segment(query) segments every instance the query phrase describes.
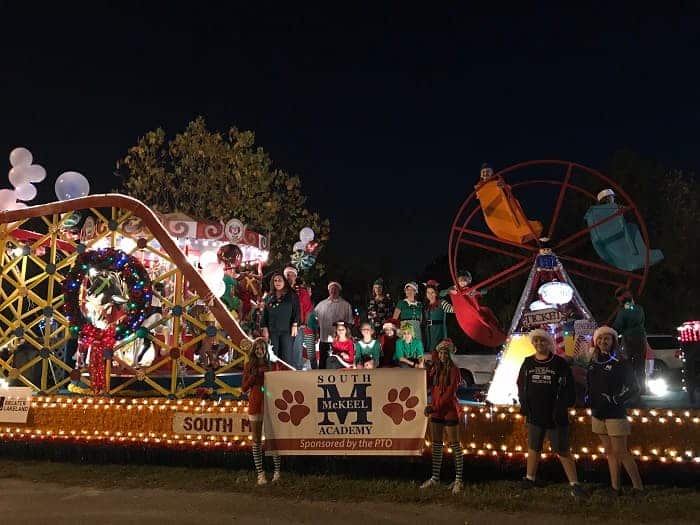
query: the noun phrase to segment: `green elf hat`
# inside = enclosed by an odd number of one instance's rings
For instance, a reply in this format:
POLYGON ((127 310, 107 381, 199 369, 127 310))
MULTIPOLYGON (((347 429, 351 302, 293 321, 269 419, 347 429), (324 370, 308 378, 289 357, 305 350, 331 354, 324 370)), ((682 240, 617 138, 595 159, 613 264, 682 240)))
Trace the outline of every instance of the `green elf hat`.
POLYGON ((384 287, 384 282, 382 278, 378 278, 374 281, 373 286, 379 286, 384 287))
POLYGON ((401 334, 406 333, 410 334, 411 336, 415 336, 415 333, 414 328, 412 324, 408 322, 403 322, 400 327, 400 330, 401 334))

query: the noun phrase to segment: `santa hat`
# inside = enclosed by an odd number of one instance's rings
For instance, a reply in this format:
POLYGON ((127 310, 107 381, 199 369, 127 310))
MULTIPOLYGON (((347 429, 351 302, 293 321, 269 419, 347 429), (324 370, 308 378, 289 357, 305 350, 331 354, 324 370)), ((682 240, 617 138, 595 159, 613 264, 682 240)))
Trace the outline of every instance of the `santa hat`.
POLYGON ((611 335, 616 343, 618 339, 618 333, 611 327, 603 325, 597 328, 594 332, 592 342, 593 346, 595 346, 595 342, 599 336, 604 335, 611 335))
POLYGON ((414 289, 417 294, 419 291, 418 285, 415 282, 411 281, 409 282, 407 282, 404 287, 404 290, 409 287, 414 289))
POLYGON ((439 283, 434 279, 429 279, 425 284, 427 285, 425 286, 433 287, 437 288, 439 285, 439 283))
POLYGON ((294 273, 294 275, 298 275, 298 270, 291 264, 286 264, 283 270, 283 274, 290 273, 294 273))
POLYGON ((399 321, 396 319, 392 318, 384 321, 383 326, 382 324, 382 329, 385 329, 391 327, 393 330, 398 332, 400 325, 399 321))
POLYGON ((528 336, 531 343, 535 337, 538 337, 546 339, 554 346, 554 340, 550 333, 543 329, 539 328, 533 330, 529 332, 528 336))
POLYGON ((330 281, 327 286, 327 288, 330 292, 330 288, 333 286, 337 286, 340 291, 342 291, 342 287, 339 282, 335 281, 330 281))

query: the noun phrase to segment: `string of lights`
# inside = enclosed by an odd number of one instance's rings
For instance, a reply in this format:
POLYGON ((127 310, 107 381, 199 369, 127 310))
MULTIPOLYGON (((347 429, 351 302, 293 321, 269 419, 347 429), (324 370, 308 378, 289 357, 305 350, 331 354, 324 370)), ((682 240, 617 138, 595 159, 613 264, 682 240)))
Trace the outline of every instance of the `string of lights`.
MULTIPOLYGON (((38 396, 33 399, 27 424, 0 425, 0 441, 47 442, 64 442, 119 445, 138 444, 176 449, 207 448, 244 449, 251 445, 251 437, 243 432, 239 435, 209 435, 173 432, 173 418, 176 413, 207 414, 246 414, 248 404, 243 401, 173 400, 160 398, 150 399, 105 398, 101 397, 38 396)), ((633 409, 628 417, 633 426, 630 447, 633 454, 643 462, 652 462, 700 465, 700 451, 696 449, 700 440, 700 410, 633 409)), ((462 407, 462 442, 464 454, 481 457, 521 459, 527 457, 525 418, 514 407, 462 407)), ((570 409, 572 426, 571 439, 572 450, 576 459, 603 460, 605 451, 590 428, 590 411, 586 409, 570 409)), ((542 452, 543 460, 555 454, 542 452)), ((430 439, 425 440, 426 451, 430 446, 430 439)))

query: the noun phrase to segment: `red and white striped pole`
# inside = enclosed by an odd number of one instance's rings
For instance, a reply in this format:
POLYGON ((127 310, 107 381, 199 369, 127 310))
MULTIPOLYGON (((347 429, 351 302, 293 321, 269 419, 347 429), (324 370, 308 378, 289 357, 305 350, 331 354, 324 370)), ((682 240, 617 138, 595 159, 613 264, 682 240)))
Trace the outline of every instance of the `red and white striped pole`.
POLYGON ((555 345, 555 354, 561 356, 565 356, 566 352, 564 337, 563 323, 557 323, 555 326, 555 335, 554 339, 555 345))

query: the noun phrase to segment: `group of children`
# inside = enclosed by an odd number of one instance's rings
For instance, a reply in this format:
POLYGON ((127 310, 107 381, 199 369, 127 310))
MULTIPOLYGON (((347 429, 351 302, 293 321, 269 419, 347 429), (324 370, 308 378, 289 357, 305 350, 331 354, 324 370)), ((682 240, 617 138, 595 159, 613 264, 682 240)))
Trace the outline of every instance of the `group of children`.
POLYGON ((344 321, 337 321, 334 325, 334 334, 330 354, 326 363, 327 368, 335 369, 342 368, 361 368, 368 369, 384 367, 423 368, 424 364, 424 348, 421 340, 415 337, 413 326, 408 323, 404 323, 399 327, 399 322, 395 319, 389 319, 382 325, 382 333, 378 339, 374 338, 374 330, 370 322, 364 322, 360 324, 360 338, 354 341, 349 328, 344 321))
MULTIPOLYGON (((408 326, 402 328, 401 340, 396 334, 395 322, 389 322, 379 342, 373 339, 371 326, 367 322, 361 325, 362 338, 354 344, 345 324, 336 322, 336 334, 332 353, 349 366, 368 368, 381 365, 385 353, 394 356, 392 362, 404 367, 425 368, 430 398, 423 413, 429 418, 432 441, 432 475, 420 488, 426 489, 439 486, 445 434, 455 460, 455 479, 449 488, 455 495, 463 491, 463 452, 460 444, 457 389, 461 381, 461 376, 451 357, 456 348, 450 339, 446 339, 437 344, 429 359, 424 360, 420 343, 420 357, 411 357, 413 338, 408 326), (394 340, 393 355, 388 341, 392 336, 394 340)), ((552 450, 557 454, 569 482, 571 495, 577 498, 585 497, 586 493, 578 481, 575 462, 569 446, 569 408, 575 405, 575 387, 570 365, 565 359, 554 354, 554 340, 546 330, 535 329, 529 335, 536 353, 523 361, 518 378, 518 388, 521 410, 527 421, 528 446, 526 475, 522 482, 523 489, 535 487, 537 469, 545 438, 549 439, 552 450)), ((593 354, 587 372, 588 402, 592 412, 592 431, 599 436, 607 458, 611 482, 610 495, 621 495, 621 465, 630 476, 635 494, 645 494, 636 463, 626 444, 631 431, 625 405, 640 392, 630 362, 618 357, 618 336, 614 329, 603 325, 595 331, 593 338, 593 354)), ((267 343, 264 338, 257 338, 253 343, 248 361, 245 365, 242 390, 249 393, 249 416, 251 420, 253 443, 253 455, 259 486, 266 483, 261 451, 264 373, 270 370, 267 343)), ((280 458, 275 454, 273 482, 280 479, 280 458)))

